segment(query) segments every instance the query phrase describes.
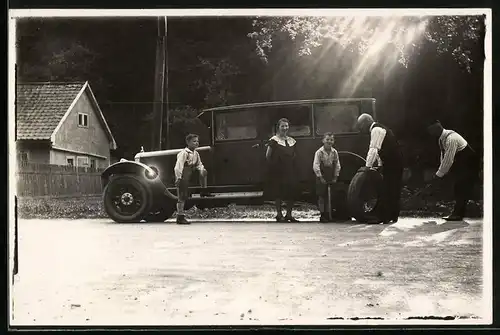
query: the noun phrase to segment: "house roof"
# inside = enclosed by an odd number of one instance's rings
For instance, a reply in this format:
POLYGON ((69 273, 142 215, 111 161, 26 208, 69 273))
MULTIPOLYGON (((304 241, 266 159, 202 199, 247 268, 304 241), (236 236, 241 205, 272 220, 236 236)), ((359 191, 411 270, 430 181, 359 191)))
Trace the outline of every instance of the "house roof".
POLYGON ((116 143, 89 85, 88 82, 66 82, 62 83, 54 82, 38 82, 34 83, 21 83, 16 85, 16 134, 18 140, 53 140, 54 135, 75 104, 78 99, 85 90, 89 90, 89 97, 96 108, 96 112, 101 120, 112 144, 112 149, 116 149, 116 143))

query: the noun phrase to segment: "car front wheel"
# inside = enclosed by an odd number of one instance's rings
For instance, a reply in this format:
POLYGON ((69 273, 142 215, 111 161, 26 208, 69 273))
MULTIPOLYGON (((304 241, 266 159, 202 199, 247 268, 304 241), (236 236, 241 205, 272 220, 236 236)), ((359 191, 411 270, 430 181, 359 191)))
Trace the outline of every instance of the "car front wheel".
POLYGON ((147 186, 137 177, 133 175, 122 175, 111 179, 105 188, 103 197, 105 210, 108 215, 116 222, 123 223, 140 222, 149 211, 151 204, 151 194, 147 186))

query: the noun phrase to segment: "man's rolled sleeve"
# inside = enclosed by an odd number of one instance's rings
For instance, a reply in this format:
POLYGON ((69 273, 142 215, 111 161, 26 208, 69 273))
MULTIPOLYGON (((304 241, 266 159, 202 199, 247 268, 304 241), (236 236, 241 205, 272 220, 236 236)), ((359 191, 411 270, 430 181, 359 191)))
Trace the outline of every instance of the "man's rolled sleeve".
POLYGON ((452 139, 452 138, 448 138, 446 142, 447 142, 446 148, 444 154, 442 157, 441 163, 439 168, 436 174, 438 177, 442 177, 448 173, 454 161, 454 158, 456 153, 458 149, 458 141, 452 139))
POLYGON ((371 136, 369 150, 367 156, 366 163, 366 167, 373 167, 373 166, 375 162, 378 158, 378 151, 380 150, 386 135, 386 130, 380 127, 374 127, 371 132, 371 136))

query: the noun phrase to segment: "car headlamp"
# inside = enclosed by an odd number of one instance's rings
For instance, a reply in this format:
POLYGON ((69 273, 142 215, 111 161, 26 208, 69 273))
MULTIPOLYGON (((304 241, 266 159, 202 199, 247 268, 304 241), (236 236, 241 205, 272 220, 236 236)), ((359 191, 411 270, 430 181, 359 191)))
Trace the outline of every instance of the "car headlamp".
POLYGON ((149 167, 149 169, 146 169, 145 173, 147 178, 150 179, 155 179, 158 175, 159 174, 157 169, 154 167, 149 167))

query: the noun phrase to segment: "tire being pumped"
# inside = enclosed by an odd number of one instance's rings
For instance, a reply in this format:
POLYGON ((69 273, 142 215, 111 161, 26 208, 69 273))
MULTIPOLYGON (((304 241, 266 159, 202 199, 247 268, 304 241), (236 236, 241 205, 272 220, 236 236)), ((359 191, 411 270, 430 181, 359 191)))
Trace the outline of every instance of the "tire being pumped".
POLYGON ((350 182, 347 194, 347 204, 351 215, 359 222, 366 223, 378 219, 377 212, 377 207, 381 193, 381 188, 383 177, 381 173, 375 170, 367 170, 359 169, 350 182))

